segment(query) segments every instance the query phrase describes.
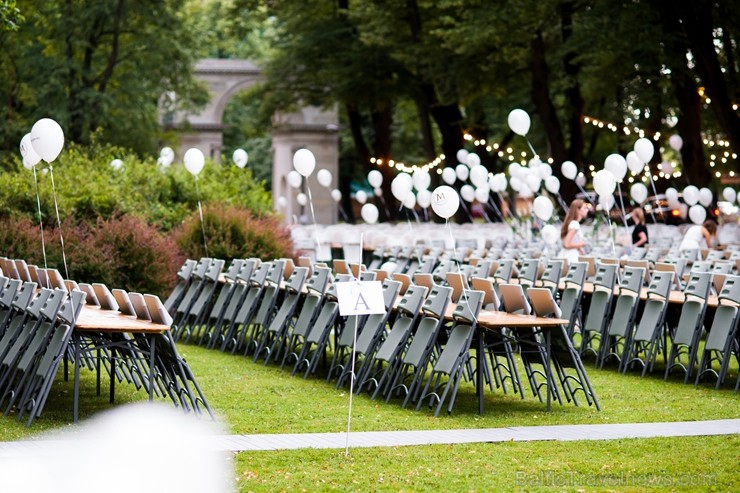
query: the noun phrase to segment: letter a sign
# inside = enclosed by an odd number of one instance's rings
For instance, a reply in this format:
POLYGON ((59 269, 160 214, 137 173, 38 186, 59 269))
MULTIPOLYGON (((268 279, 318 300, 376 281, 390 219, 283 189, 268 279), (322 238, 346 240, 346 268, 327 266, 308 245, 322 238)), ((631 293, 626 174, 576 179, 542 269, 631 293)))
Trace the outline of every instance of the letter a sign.
POLYGON ((382 283, 378 281, 351 281, 347 282, 339 282, 335 284, 338 297, 340 316, 377 314, 381 314, 386 312, 382 289, 382 283))

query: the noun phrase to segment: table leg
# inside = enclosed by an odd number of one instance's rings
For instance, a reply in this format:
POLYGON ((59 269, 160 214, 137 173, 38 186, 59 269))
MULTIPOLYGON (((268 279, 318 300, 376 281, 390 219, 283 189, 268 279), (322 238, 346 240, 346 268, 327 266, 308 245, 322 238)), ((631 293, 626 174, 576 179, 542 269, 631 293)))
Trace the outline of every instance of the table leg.
POLYGON ((483 330, 479 329, 478 332, 478 340, 476 360, 476 387, 479 404, 479 414, 484 414, 484 380, 483 376, 484 370, 484 364, 483 360, 484 356, 484 343, 483 330))
POLYGON ((79 378, 80 356, 80 335, 73 335, 74 344, 75 364, 74 386, 73 397, 73 422, 77 424, 78 418, 78 411, 79 389, 79 378))
POLYGON ((149 382, 149 401, 151 402, 153 399, 153 392, 154 384, 153 380, 154 376, 155 352, 155 346, 156 340, 154 335, 152 335, 150 345, 150 359, 149 382))
POLYGON ((110 354, 110 369, 111 375, 110 375, 109 398, 109 402, 112 404, 114 401, 115 390, 116 364, 116 352, 115 347, 111 347, 110 354))
POLYGON ((101 381, 101 369, 100 371, 102 361, 101 356, 101 350, 98 348, 96 351, 96 393, 97 396, 100 396, 101 390, 100 379, 101 381))
POLYGON ((546 362, 547 366, 546 370, 547 382, 547 411, 551 413, 551 395, 553 390, 554 382, 551 366, 551 329, 545 329, 546 357, 546 362))

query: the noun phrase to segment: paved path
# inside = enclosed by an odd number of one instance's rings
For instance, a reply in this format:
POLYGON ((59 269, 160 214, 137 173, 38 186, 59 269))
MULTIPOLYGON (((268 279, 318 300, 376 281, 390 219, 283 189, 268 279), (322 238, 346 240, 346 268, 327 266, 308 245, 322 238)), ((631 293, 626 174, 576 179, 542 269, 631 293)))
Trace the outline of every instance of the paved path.
MULTIPOLYGON (((609 440, 614 439, 695 436, 740 434, 740 419, 659 423, 535 426, 480 429, 366 432, 351 432, 347 443, 347 433, 266 434, 252 435, 227 435, 213 437, 213 449, 227 451, 264 451, 308 448, 343 449, 349 443, 349 448, 467 443, 484 443, 510 441, 540 441, 609 440)), ((43 439, 34 441, 0 442, 0 458, 36 453, 45 446, 43 439)))

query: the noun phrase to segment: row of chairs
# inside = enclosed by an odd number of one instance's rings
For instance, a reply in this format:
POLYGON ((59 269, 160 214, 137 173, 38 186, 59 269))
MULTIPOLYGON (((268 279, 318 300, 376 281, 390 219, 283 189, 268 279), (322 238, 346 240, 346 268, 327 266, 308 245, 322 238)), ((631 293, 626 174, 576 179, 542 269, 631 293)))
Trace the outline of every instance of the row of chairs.
MULTIPOLYGON (((99 389, 100 370, 104 369, 112 381, 125 381, 139 389, 143 388, 158 396, 169 397, 176 406, 180 406, 187 412, 193 411, 198 414, 206 413, 214 420, 215 416, 186 361, 178 354, 174 341, 168 332, 143 334, 121 332, 105 330, 97 331, 74 331, 74 319, 59 310, 57 323, 66 323, 70 331, 64 335, 56 335, 48 341, 55 343, 53 354, 57 354, 57 349, 66 354, 67 360, 75 361, 74 342, 80 349, 80 366, 97 372, 99 389), (151 346, 156 347, 154 365, 150 367, 151 346)), ((50 291, 58 297, 65 296, 77 301, 75 314, 79 314, 84 305, 117 312, 162 325, 171 325, 172 319, 159 298, 154 295, 129 292, 119 289, 110 290, 102 283, 78 283, 73 280, 64 280, 57 269, 44 269, 28 264, 22 259, 10 259, 3 257, 0 261, 1 272, 9 273, 6 284, 0 307, 9 310, 12 306, 14 293, 18 285, 30 287, 18 301, 26 300, 27 293, 38 289, 39 284, 29 279, 35 278, 42 283, 37 299, 50 291)), ((18 343, 14 351, 8 350, 11 355, 24 364, 37 353, 18 343)), ((48 363, 56 363, 47 368, 56 372, 58 366, 52 356, 47 356, 50 360, 42 368, 46 369, 48 363)), ((5 332, 9 341, 16 340, 11 338, 13 333, 5 332)), ((20 398, 16 392, 15 402, 20 398)), ((48 384, 54 379, 52 374, 48 384)))
POLYGON ((56 373, 67 352, 73 329, 84 301, 84 295, 80 292, 69 293, 62 289, 38 288, 37 283, 0 276, 0 407, 6 416, 14 409, 17 413, 17 419, 21 421, 28 412, 27 427, 42 413, 56 373))
MULTIPOLYGON (((222 275, 222 261, 205 258, 185 263, 178 274, 180 281, 165 303, 175 319, 176 335, 179 339, 233 353, 240 352, 266 364, 272 361, 291 368, 291 374, 303 373, 304 379, 315 373, 319 364, 329 354, 327 381, 335 379, 337 387, 346 385, 355 374, 356 392, 371 391, 374 398, 404 396, 404 407, 413 401, 418 408, 425 403, 436 406, 438 414, 446 401, 450 412, 462 378, 473 380, 475 376, 470 349, 481 307, 491 307, 496 293, 486 276, 470 290, 465 276, 458 277, 461 289, 439 283, 426 286, 385 279, 383 285, 385 313, 359 318, 351 322, 339 316, 335 283, 352 279, 373 280, 375 272, 357 270, 358 277, 350 273, 336 273, 333 282, 331 269, 323 265, 295 266, 289 258, 263 263, 256 259, 234 260, 222 275), (445 322, 445 312, 449 303, 457 303, 457 311, 451 322, 445 322)), ((539 357, 523 357, 534 395, 543 400, 542 383, 536 380, 534 366, 537 360, 542 367, 540 374, 550 374, 549 363, 544 352, 544 340, 535 332, 510 331, 486 347, 492 363, 484 365, 486 383, 507 386, 502 378, 504 365, 516 372, 514 357, 522 345, 535 347, 539 357), (507 366, 498 361, 503 354, 508 360, 507 366)), ((554 358, 569 401, 577 390, 570 382, 587 380, 577 352, 562 342, 567 354, 554 358), (579 367, 579 377, 566 376, 565 367, 579 367)), ((589 382, 584 386, 590 403, 596 401, 589 382)))

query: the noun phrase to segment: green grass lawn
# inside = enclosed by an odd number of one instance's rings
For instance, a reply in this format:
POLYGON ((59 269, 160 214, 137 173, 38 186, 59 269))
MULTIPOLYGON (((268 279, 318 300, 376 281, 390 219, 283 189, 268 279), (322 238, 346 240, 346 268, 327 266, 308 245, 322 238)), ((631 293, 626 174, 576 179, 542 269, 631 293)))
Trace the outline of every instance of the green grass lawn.
MULTIPOLYGON (((303 450, 268 452, 244 452, 235 454, 234 468, 239 491, 416 491, 427 490, 464 491, 649 491, 732 491, 740 486, 737 464, 740 437, 731 436, 566 442, 519 442, 353 449, 346 458, 343 450, 303 450)), ((636 374, 618 375, 614 369, 597 370, 587 363, 589 374, 604 411, 599 412, 592 407, 554 404, 551 414, 536 398, 486 391, 486 414, 478 416, 475 390, 469 382, 462 384, 453 413, 435 418, 430 410, 401 409, 398 399, 388 404, 364 394, 353 400, 352 431, 450 429, 548 425, 686 421, 739 417, 740 394, 732 392, 738 369, 734 367, 723 390, 715 391, 712 385, 684 385, 679 377, 663 382, 661 371, 642 379, 636 374)), ((178 349, 187 360, 227 433, 237 434, 274 433, 345 432, 349 397, 346 389, 337 390, 320 375, 305 380, 275 366, 253 363, 251 359, 182 344, 178 349)), ((10 416, 0 419, 0 440, 14 440, 31 437, 50 429, 71 428, 72 381, 64 382, 60 372, 42 416, 28 429, 10 416)), ((81 388, 81 420, 109 407, 105 379, 101 396, 96 395, 94 374, 83 370, 81 388)), ((123 383, 117 386, 116 405, 146 399, 146 393, 123 383)))

